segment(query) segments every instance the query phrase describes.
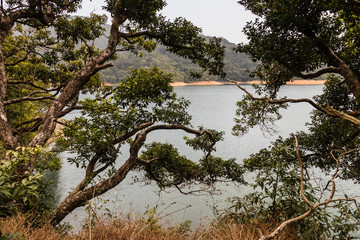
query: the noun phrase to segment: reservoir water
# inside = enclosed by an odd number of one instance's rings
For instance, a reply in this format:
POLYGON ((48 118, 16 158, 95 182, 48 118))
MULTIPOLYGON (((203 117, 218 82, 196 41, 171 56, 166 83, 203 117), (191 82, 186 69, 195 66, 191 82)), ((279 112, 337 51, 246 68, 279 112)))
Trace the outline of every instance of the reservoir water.
MULTIPOLYGON (((236 158, 238 162, 261 149, 266 147, 279 136, 287 137, 292 132, 306 129, 305 123, 310 120, 309 114, 312 110, 311 105, 304 103, 293 104, 287 109, 282 111, 283 118, 276 123, 278 132, 273 135, 265 134, 258 128, 251 129, 248 134, 241 137, 232 136, 231 132, 234 122, 236 102, 242 98, 243 93, 235 85, 222 85, 218 86, 195 86, 175 87, 174 89, 177 94, 191 101, 189 112, 193 117, 192 126, 202 126, 225 132, 224 141, 217 144, 215 155, 225 158, 236 158)), ((142 183, 134 183, 133 178, 137 173, 131 173, 120 185, 100 197, 104 200, 108 198, 109 202, 104 205, 115 214, 122 213, 126 214, 130 212, 141 215, 149 208, 157 206, 157 212, 163 221, 171 225, 190 219, 195 225, 201 223, 205 224, 214 217, 212 207, 224 208, 229 205, 226 199, 233 196, 243 196, 251 191, 248 187, 231 185, 217 185, 214 194, 207 194, 199 196, 183 195, 173 188, 161 193, 155 185, 142 183)), ((58 191, 62 200, 80 181, 84 175, 84 170, 68 164, 66 160, 68 154, 64 153, 61 156, 63 160, 63 166, 60 172, 58 182, 58 191)), ((202 153, 194 151, 186 146, 183 139, 184 133, 179 131, 162 131, 150 135, 146 142, 157 141, 168 142, 177 147, 182 154, 192 159, 199 159, 202 153)), ((323 86, 319 85, 283 86, 280 91, 280 96, 286 96, 290 98, 310 98, 320 93, 323 86)), ((83 208, 78 208, 63 221, 79 226, 83 221, 86 214, 83 208)), ((127 157, 125 149, 119 157, 119 162, 127 157)), ((101 205, 102 200, 98 200, 96 204, 101 205)), ((245 87, 250 90, 251 86, 245 87)))

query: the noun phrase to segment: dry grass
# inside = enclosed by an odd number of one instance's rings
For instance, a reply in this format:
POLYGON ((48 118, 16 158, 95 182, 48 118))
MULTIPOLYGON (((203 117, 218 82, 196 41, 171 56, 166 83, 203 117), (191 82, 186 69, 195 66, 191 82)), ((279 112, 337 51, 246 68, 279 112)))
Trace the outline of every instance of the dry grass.
POLYGON ((15 217, 1 218, 0 221, 0 230, 3 235, 12 234, 14 237, 17 233, 21 235, 17 238, 13 238, 16 239, 37 240, 47 239, 46 240, 70 239, 65 236, 61 236, 61 234, 48 224, 45 225, 41 228, 35 228, 31 227, 33 222, 29 220, 30 218, 23 215, 19 215, 15 217))
MULTIPOLYGON (((62 235, 49 225, 39 228, 32 228, 26 217, 19 215, 19 216, 0 220, 0 228, 3 234, 12 233, 10 234, 21 233, 21 239, 32 240, 38 240, 42 239, 53 240, 102 240, 157 240, 161 239, 172 240, 206 240, 210 239, 223 240, 249 240, 258 239, 262 233, 269 233, 277 224, 252 223, 248 225, 241 225, 233 223, 216 223, 207 229, 198 229, 192 232, 186 232, 181 226, 172 228, 166 230, 161 226, 152 222, 147 222, 141 219, 128 221, 124 219, 118 219, 98 220, 93 224, 91 228, 87 226, 77 234, 72 236, 66 235, 62 235)), ((297 239, 295 231, 288 229, 277 239, 282 240, 297 239)))

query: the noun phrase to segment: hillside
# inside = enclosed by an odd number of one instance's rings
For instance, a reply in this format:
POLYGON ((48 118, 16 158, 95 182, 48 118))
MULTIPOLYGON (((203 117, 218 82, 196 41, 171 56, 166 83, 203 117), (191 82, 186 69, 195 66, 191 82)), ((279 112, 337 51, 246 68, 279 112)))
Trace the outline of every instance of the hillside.
MULTIPOLYGON (((105 70, 101 72, 101 76, 104 82, 111 83, 119 83, 125 76, 129 68, 148 68, 156 66, 166 73, 172 73, 174 77, 174 81, 186 82, 203 81, 220 80, 218 76, 203 75, 200 79, 190 78, 190 72, 194 71, 200 72, 200 68, 192 63, 187 59, 181 58, 171 53, 167 52, 165 47, 159 44, 154 51, 150 53, 144 52, 142 57, 137 56, 129 52, 120 52, 118 55, 118 59, 113 61, 114 67, 105 70)), ((248 77, 247 69, 252 69, 257 65, 251 61, 250 58, 243 54, 236 53, 233 49, 237 45, 224 39, 222 42, 226 48, 225 63, 225 71, 227 74, 227 78, 243 81, 255 80, 248 77)), ((106 38, 97 40, 96 46, 103 48, 106 42, 106 38)))

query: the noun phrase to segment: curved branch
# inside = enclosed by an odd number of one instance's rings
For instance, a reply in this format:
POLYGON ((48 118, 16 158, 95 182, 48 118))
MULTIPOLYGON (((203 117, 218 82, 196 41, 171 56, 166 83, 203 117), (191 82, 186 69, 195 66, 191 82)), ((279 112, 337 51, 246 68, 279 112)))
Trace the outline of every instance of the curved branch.
POLYGON ((152 126, 154 122, 149 122, 141 125, 113 141, 113 145, 120 141, 129 138, 131 134, 134 134, 140 130, 130 147, 130 155, 127 161, 116 171, 114 175, 90 187, 85 188, 89 182, 89 177, 91 178, 95 172, 93 170, 97 160, 94 158, 88 166, 86 175, 82 182, 71 192, 69 196, 64 199, 54 211, 52 217, 52 224, 55 225, 61 221, 66 215, 76 208, 85 204, 88 200, 100 195, 117 186, 136 165, 139 164, 139 157, 138 157, 140 148, 144 145, 147 134, 155 130, 172 129, 177 129, 185 131, 192 134, 199 135, 207 134, 211 135, 210 131, 204 130, 200 131, 181 125, 158 125, 152 126))
POLYGON ((158 157, 148 160, 145 160, 138 157, 137 160, 140 164, 147 165, 148 165, 155 161, 162 160, 158 157))

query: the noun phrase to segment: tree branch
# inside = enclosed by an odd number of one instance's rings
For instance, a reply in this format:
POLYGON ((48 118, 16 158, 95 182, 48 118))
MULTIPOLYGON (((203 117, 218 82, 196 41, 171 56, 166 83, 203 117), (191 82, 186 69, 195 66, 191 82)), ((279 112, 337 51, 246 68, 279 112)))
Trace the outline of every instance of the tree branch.
POLYGON ((300 72, 296 72, 292 70, 295 76, 305 79, 313 79, 319 77, 324 74, 329 73, 340 73, 341 69, 338 67, 330 67, 322 69, 321 69, 318 71, 313 73, 305 74, 304 74, 300 72))
POLYGON ((244 92, 253 100, 262 100, 266 101, 270 104, 294 103, 299 103, 304 102, 308 103, 314 107, 316 109, 330 116, 333 116, 341 118, 345 120, 349 121, 358 126, 360 126, 360 120, 352 116, 356 116, 360 114, 359 110, 357 111, 346 113, 341 112, 330 107, 328 103, 326 108, 323 108, 310 99, 305 98, 297 99, 272 99, 268 97, 257 97, 253 96, 250 92, 245 89, 247 88, 242 87, 239 82, 227 79, 227 81, 233 83, 240 89, 244 92))
POLYGON ((257 97, 253 96, 250 92, 245 89, 247 88, 242 87, 239 82, 234 81, 229 79, 227 79, 227 81, 234 84, 240 89, 244 92, 253 100, 264 100, 271 104, 293 103, 300 103, 304 102, 308 103, 314 107, 316 109, 324 113, 326 113, 325 109, 324 109, 318 105, 313 101, 312 100, 307 98, 295 99, 272 99, 268 97, 257 97))
POLYGON ((16 61, 12 63, 6 63, 5 66, 16 66, 18 64, 27 60, 30 53, 31 52, 27 52, 25 56, 23 58, 19 59, 16 61))
POLYGON ((6 106, 17 103, 25 101, 39 101, 49 99, 54 100, 54 97, 50 96, 46 96, 42 97, 27 97, 15 99, 12 99, 4 102, 5 107, 6 106))
POLYGON ((345 120, 349 121, 358 126, 360 126, 360 120, 348 114, 344 113, 341 112, 330 107, 330 106, 327 102, 326 113, 332 116, 336 116, 345 120))

